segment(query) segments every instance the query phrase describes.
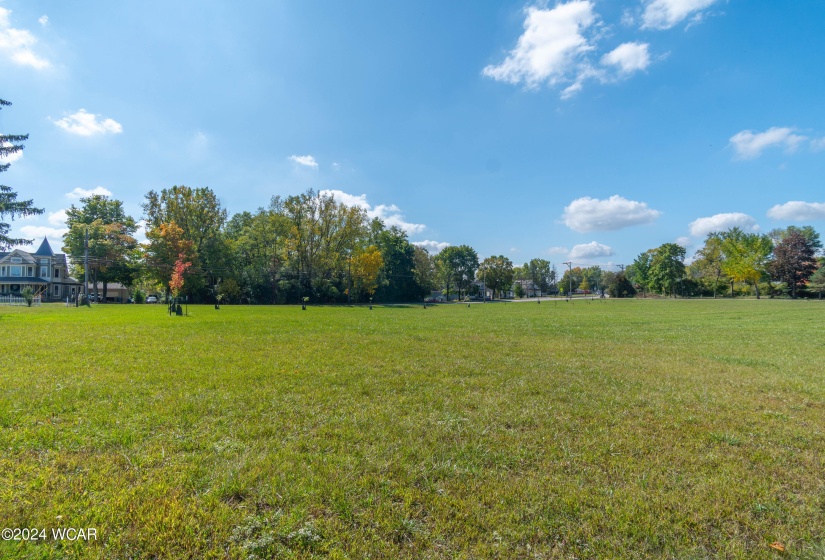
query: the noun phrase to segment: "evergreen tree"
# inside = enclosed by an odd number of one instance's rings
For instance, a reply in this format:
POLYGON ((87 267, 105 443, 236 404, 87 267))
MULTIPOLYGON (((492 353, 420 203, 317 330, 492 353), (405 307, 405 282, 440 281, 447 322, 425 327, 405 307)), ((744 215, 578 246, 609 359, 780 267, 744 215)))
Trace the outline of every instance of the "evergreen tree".
MULTIPOLYGON (((35 208, 32 200, 17 200, 17 193, 7 186, 0 184, 0 250, 5 250, 15 245, 27 245, 33 242, 28 239, 12 238, 8 236, 11 228, 10 224, 5 222, 7 215, 11 221, 18 217, 22 217, 43 214, 44 209, 35 208)), ((28 135, 0 135, 0 173, 7 171, 11 162, 4 163, 2 162, 25 148, 21 143, 28 139, 28 135)), ((11 106, 10 102, 0 99, 0 109, 5 106, 11 106)))

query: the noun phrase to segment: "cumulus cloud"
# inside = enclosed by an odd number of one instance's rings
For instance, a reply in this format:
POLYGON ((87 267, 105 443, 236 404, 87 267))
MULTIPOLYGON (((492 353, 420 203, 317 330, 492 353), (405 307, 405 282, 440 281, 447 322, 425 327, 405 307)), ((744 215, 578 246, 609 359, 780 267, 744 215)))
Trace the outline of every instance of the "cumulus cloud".
POLYGON ((28 239, 32 239, 36 241, 46 237, 48 238, 50 243, 55 251, 59 251, 63 243, 63 235, 69 231, 68 228, 58 228, 43 226, 38 226, 27 225, 20 227, 21 237, 28 239))
POLYGON ((382 220, 387 227, 397 227, 410 235, 417 234, 423 232, 427 227, 423 224, 410 223, 406 221, 399 207, 393 204, 372 206, 367 201, 366 194, 358 195, 354 195, 338 190, 321 190, 320 194, 326 196, 331 196, 337 201, 348 206, 356 206, 364 209, 370 218, 378 218, 382 220))
POLYGON ((111 196, 112 192, 102 186, 98 186, 93 189, 83 189, 78 187, 74 189, 70 192, 65 194, 66 197, 70 199, 76 199, 87 198, 96 195, 111 196))
POLYGON ((790 202, 774 206, 767 211, 767 217, 777 220, 794 221, 817 220, 825 220, 825 203, 821 203, 797 201, 788 201, 790 202))
POLYGON ((535 88, 543 84, 561 88, 561 99, 568 99, 581 91, 587 81, 593 80, 599 83, 614 83, 648 67, 651 62, 648 43, 626 42, 599 57, 597 44, 603 37, 605 27, 594 9, 595 3, 590 0, 570 0, 550 8, 530 7, 525 10, 524 31, 503 62, 497 65, 488 65, 482 71, 483 75, 498 81, 514 84, 523 84, 529 88, 535 88))
POLYGON ((753 217, 743 213, 721 213, 709 217, 705 217, 695 220, 689 224, 689 230, 692 236, 700 238, 705 237, 708 233, 725 231, 734 227, 738 227, 747 232, 756 232, 761 229, 753 217))
POLYGON ((650 65, 651 61, 648 49, 649 45, 646 43, 628 42, 621 45, 616 48, 602 57, 601 62, 603 65, 616 67, 621 75, 628 75, 634 72, 645 70, 650 65))
POLYGON ((684 236, 686 237, 680 237, 676 239, 675 243, 687 249, 688 248, 692 245, 692 239, 689 237, 684 236))
POLYGON ((687 18, 692 16, 694 20, 701 19, 704 10, 714 4, 718 0, 649 0, 646 4, 642 17, 642 28, 657 29, 661 30, 671 28, 687 18))
POLYGON ((575 200, 566 207, 562 216, 563 222, 571 229, 578 232, 603 231, 617 230, 627 227, 654 222, 662 213, 648 207, 646 203, 629 200, 618 195, 614 195, 607 199, 603 200, 587 197, 583 197, 575 200))
POLYGON ((488 66, 483 69, 483 75, 499 81, 515 84, 524 83, 529 87, 535 87, 544 82, 553 85, 578 81, 576 77, 588 65, 584 56, 595 48, 583 33, 598 20, 590 0, 575 0, 547 9, 532 7, 527 9, 524 24, 524 32, 519 39, 516 46, 501 64, 488 66))
POLYGON ((288 159, 299 165, 317 169, 318 168, 318 164, 312 155, 299 156, 297 155, 291 155, 288 159))
POLYGON ((67 218, 66 209, 62 209, 55 212, 49 213, 47 221, 50 224, 54 226, 65 226, 67 218))
POLYGON ((100 115, 89 113, 84 109, 80 109, 79 111, 60 120, 54 121, 55 125, 72 134, 83 136, 87 136, 123 133, 122 125, 116 121, 110 118, 104 118, 100 115))
POLYGON ((570 259, 588 259, 606 257, 611 256, 615 254, 611 247, 593 241, 586 244, 579 244, 574 246, 570 251, 568 255, 570 259))
POLYGON ((11 26, 10 20, 11 10, 0 7, 0 54, 4 56, 16 64, 40 70, 47 68, 50 64, 47 60, 36 54, 31 48, 37 43, 37 38, 28 30, 15 28, 11 26))
POLYGON ((42 15, 38 20, 39 24, 44 27, 48 25, 49 21, 49 19, 47 15, 42 15))
POLYGON ((737 159, 753 159, 759 157, 765 149, 776 146, 783 147, 789 152, 794 151, 799 145, 807 139, 805 136, 799 135, 794 133, 794 129, 787 127, 773 127, 763 132, 754 133, 752 130, 744 130, 736 134, 730 138, 730 143, 733 147, 736 153, 737 159))
MULTIPOLYGON (((11 163, 17 161, 23 157, 23 149, 16 152, 4 155, 0 152, 0 164, 6 164, 11 163)), ((14 145, 8 142, 4 142, 0 145, 4 148, 8 148, 14 145)))
POLYGON ((433 241, 429 240, 424 240, 426 241, 411 242, 411 244, 427 250, 431 254, 437 254, 445 248, 451 245, 450 243, 433 241))

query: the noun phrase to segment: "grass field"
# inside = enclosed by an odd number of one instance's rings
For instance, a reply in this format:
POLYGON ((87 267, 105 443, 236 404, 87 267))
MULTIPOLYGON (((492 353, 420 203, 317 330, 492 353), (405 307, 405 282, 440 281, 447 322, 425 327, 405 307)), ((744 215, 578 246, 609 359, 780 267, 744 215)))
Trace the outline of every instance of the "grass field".
POLYGON ((825 303, 783 301, 632 301, 574 302, 367 308, 331 307, 190 307, 188 317, 169 317, 162 306, 0 308, 0 330, 4 351, 0 384, 0 527, 46 529, 48 538, 42 542, 0 541, 1 558, 825 558, 825 303), (96 528, 94 541, 53 540, 52 528, 96 528), (768 546, 777 540, 787 548, 783 555, 768 546))

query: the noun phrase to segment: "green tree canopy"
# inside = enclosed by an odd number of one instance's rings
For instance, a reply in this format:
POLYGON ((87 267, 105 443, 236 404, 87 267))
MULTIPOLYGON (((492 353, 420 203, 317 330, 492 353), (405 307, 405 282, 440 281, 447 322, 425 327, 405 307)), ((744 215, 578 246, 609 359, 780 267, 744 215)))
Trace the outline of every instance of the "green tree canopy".
POLYGON ((652 288, 661 290, 663 295, 675 295, 677 283, 685 276, 685 266, 683 261, 685 257, 686 252, 685 248, 680 245, 673 243, 667 243, 662 245, 653 251, 650 263, 650 281, 652 288))
POLYGON ((646 297, 646 291, 650 288, 652 279, 651 270, 653 255, 651 251, 647 251, 639 254, 632 264, 628 268, 627 275, 631 281, 641 289, 644 297, 646 297))
POLYGON ((500 296, 502 291, 509 289, 513 285, 514 273, 513 263, 506 257, 501 255, 485 258, 479 265, 477 274, 479 278, 483 278, 485 285, 500 296))
POLYGON ((436 257, 444 284, 448 294, 451 286, 455 286, 458 290, 459 298, 466 293, 470 284, 475 280, 475 273, 479 266, 477 252, 467 245, 461 245, 459 246, 449 246, 442 250, 436 257))
POLYGON ((85 274, 85 239, 88 231, 89 249, 89 271, 96 292, 99 281, 103 283, 104 301, 106 295, 108 282, 119 282, 129 287, 137 276, 139 264, 138 244, 134 236, 138 227, 136 221, 125 213, 122 202, 102 195, 94 195, 90 197, 80 199, 81 207, 73 205, 66 210, 68 231, 64 236, 63 251, 70 255, 75 272, 79 275, 85 274))
POLYGON ((747 233, 736 227, 720 234, 722 239, 721 249, 724 255, 722 271, 735 282, 750 282, 754 285, 756 297, 760 297, 758 283, 767 270, 768 262, 773 249, 773 244, 768 236, 755 233, 747 233))

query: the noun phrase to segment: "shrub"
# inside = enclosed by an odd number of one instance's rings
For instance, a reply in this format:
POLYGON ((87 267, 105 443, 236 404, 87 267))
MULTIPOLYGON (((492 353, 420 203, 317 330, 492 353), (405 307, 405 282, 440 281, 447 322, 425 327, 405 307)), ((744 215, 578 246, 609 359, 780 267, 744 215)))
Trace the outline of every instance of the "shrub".
POLYGON ((139 289, 135 289, 132 294, 132 298, 133 302, 137 304, 141 304, 145 303, 146 295, 144 292, 139 289))
POLYGON ((26 286, 21 292, 21 295, 25 301, 28 307, 32 306, 34 298, 34 292, 30 286, 26 286))

